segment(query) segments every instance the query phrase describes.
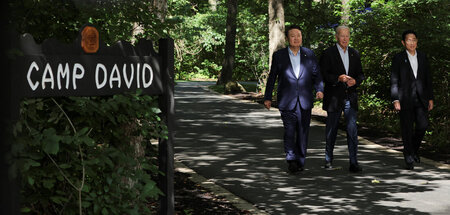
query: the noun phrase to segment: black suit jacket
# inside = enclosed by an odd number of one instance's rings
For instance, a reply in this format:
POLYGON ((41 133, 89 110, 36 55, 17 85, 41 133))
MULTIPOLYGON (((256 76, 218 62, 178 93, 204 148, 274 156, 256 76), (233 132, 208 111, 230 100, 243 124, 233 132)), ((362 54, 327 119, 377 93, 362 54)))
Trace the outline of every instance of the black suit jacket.
POLYGON ((391 81, 391 95, 392 101, 399 100, 402 110, 406 109, 410 109, 415 106, 413 105, 412 92, 412 85, 415 80, 416 84, 417 94, 419 99, 426 109, 428 106, 429 100, 433 100, 434 95, 433 95, 431 75, 429 70, 429 66, 428 61, 425 54, 416 50, 418 65, 417 78, 414 77, 413 71, 408 58, 406 51, 403 51, 395 55, 392 62, 391 81))
POLYGON ((324 91, 323 110, 331 112, 342 111, 344 105, 344 100, 348 98, 350 101, 351 107, 357 110, 358 108, 357 97, 357 88, 365 78, 363 72, 359 53, 354 49, 348 46, 349 62, 349 67, 348 76, 350 76, 356 80, 356 84, 350 88, 344 83, 338 81, 338 77, 343 74, 346 74, 344 65, 338 50, 337 45, 335 45, 325 50, 321 58, 320 63, 321 70, 325 86, 324 91))

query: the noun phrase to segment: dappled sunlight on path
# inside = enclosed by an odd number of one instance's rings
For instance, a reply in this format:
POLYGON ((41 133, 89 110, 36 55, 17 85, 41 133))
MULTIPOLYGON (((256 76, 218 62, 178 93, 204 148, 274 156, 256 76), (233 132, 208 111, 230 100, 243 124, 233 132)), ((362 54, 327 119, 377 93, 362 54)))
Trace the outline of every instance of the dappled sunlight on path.
POLYGON ((450 214, 450 170, 442 170, 426 164, 418 164, 414 171, 403 170, 403 159, 399 153, 389 153, 370 144, 359 144, 359 159, 364 171, 360 174, 353 174, 348 171, 348 155, 345 137, 339 135, 336 143, 334 164, 342 168, 336 170, 326 171, 321 167, 324 163, 324 125, 316 121, 311 122, 310 138, 307 157, 304 171, 297 175, 288 174, 284 157, 282 142, 283 130, 279 112, 275 110, 268 111, 260 104, 245 102, 206 91, 205 86, 213 82, 181 82, 175 87, 177 127, 175 137, 175 157, 198 173, 271 214, 435 214, 450 214))

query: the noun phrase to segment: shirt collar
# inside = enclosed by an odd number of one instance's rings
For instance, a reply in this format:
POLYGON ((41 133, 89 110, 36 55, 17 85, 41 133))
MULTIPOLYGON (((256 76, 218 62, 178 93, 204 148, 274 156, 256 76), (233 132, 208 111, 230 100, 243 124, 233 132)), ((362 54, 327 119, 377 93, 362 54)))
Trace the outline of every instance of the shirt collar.
POLYGON ((405 50, 408 56, 414 58, 418 57, 417 56, 417 50, 415 51, 415 55, 411 55, 408 50, 405 50))
MULTIPOLYGON (((343 52, 344 54, 344 51, 341 46, 337 43, 336 44, 336 45, 339 51, 343 52)), ((348 48, 348 46, 347 46, 345 54, 346 52, 347 54, 348 48)))
POLYGON ((293 56, 299 56, 301 48, 298 50, 297 55, 294 55, 294 54, 290 48, 289 46, 288 48, 289 54, 293 56))

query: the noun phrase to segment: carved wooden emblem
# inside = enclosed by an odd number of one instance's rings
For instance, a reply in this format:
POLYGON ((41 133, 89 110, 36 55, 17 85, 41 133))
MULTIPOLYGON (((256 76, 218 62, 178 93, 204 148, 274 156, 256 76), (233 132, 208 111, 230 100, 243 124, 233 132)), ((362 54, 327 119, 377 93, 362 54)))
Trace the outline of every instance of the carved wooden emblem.
POLYGON ((82 30, 81 35, 81 46, 85 53, 95 53, 98 51, 99 47, 99 34, 98 30, 94 27, 90 26, 87 26, 82 30))

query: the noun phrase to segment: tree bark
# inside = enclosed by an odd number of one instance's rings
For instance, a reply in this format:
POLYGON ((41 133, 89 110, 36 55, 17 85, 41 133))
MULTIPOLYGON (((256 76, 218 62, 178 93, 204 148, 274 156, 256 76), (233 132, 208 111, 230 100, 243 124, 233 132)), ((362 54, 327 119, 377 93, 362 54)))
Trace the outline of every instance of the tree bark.
POLYGON ((153 11, 151 11, 156 13, 158 18, 159 18, 162 23, 163 21, 164 23, 167 12, 168 9, 167 0, 151 0, 152 6, 153 11))
POLYGON ((285 24, 284 13, 283 0, 269 0, 268 15, 269 13, 269 71, 271 66, 273 53, 279 49, 283 48, 285 45, 285 37, 284 33, 285 29, 285 24))
POLYGON ((217 10, 217 0, 208 0, 210 6, 210 10, 214 12, 217 10))
POLYGON ((216 84, 225 84, 232 81, 233 70, 235 58, 235 45, 237 22, 236 24, 237 10, 237 0, 227 0, 226 2, 228 10, 227 14, 226 33, 225 55, 224 60, 222 66, 222 70, 218 80, 216 84))
POLYGON ((341 0, 342 4, 342 17, 341 15, 342 24, 348 25, 349 19, 350 8, 349 3, 348 5, 349 0, 341 0))

